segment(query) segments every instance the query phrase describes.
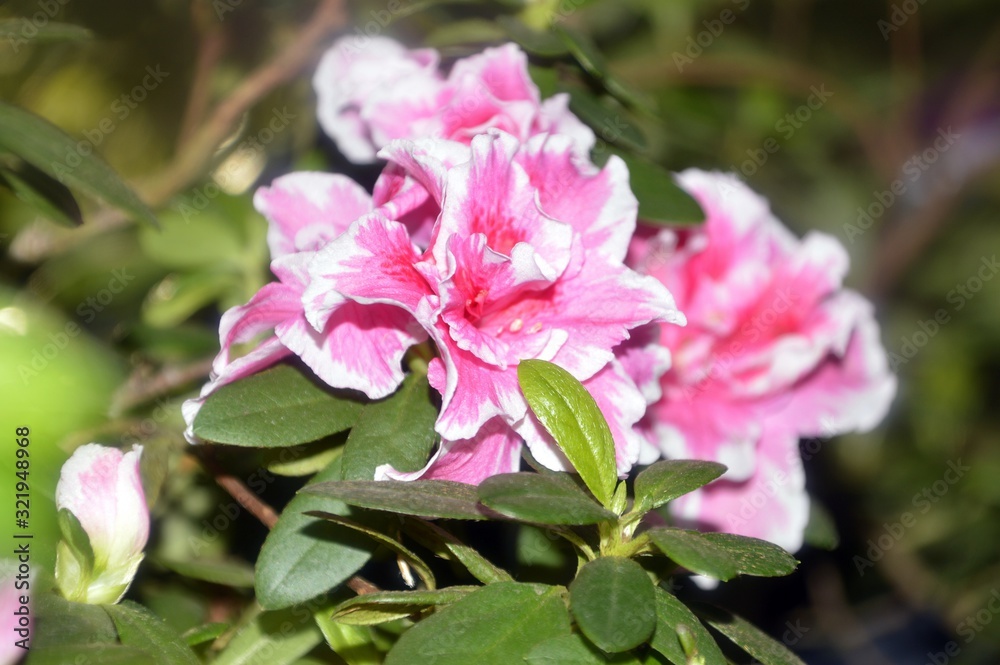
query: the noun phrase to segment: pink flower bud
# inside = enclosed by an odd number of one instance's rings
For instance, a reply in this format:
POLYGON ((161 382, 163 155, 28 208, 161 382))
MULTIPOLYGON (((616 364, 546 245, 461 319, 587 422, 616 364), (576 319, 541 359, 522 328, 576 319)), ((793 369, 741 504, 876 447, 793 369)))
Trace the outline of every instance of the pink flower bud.
POLYGON ((79 447, 62 468, 56 491, 56 509, 68 509, 76 518, 89 538, 93 554, 93 563, 83 560, 64 539, 57 548, 56 580, 61 593, 70 600, 96 604, 117 602, 128 588, 142 559, 149 531, 149 517, 140 478, 139 464, 142 446, 135 446, 128 452, 95 444, 89 444, 79 447))

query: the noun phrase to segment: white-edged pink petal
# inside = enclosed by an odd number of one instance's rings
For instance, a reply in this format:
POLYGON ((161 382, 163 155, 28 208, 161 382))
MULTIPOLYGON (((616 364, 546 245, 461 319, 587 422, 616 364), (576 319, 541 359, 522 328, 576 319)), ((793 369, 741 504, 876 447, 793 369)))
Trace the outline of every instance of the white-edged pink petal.
POLYGON ((424 468, 418 471, 409 473, 398 472, 388 464, 376 468, 375 479, 418 480, 447 480, 477 485, 490 476, 517 471, 520 463, 521 439, 506 423, 498 419, 493 419, 484 425, 472 439, 455 441, 443 440, 424 468))

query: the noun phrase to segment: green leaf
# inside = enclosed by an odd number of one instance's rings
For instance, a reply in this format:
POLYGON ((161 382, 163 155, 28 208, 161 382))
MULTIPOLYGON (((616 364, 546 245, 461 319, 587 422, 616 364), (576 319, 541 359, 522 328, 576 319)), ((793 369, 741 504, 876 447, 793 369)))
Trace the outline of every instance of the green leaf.
POLYGON ((388 464, 401 473, 420 470, 426 463, 437 437, 434 428, 438 410, 431 401, 430 389, 425 373, 410 373, 396 392, 385 399, 365 405, 348 437, 344 452, 343 475, 344 480, 372 480, 378 465, 388 464))
POLYGON ((694 460, 666 460, 655 463, 639 473, 634 481, 635 499, 635 512, 643 513, 665 504, 670 501, 704 486, 722 475, 727 470, 724 465, 713 462, 694 460))
POLYGON ((182 637, 189 646, 195 646, 215 640, 230 628, 230 624, 223 622, 213 622, 191 628, 184 633, 182 637))
POLYGON ((585 72, 601 83, 605 90, 623 103, 649 111, 653 111, 651 103, 610 73, 606 60, 599 50, 587 35, 566 28, 560 25, 555 25, 553 30, 580 65, 585 72))
POLYGON ((95 557, 89 536, 76 516, 69 510, 65 508, 59 508, 57 515, 57 520, 62 538, 81 566, 84 577, 90 577, 95 561, 95 557))
POLYGON ((439 557, 458 562, 468 570, 470 574, 483 584, 489 584, 502 581, 512 581, 513 579, 506 571, 496 566, 473 548, 459 541, 455 536, 433 523, 417 518, 412 518, 403 525, 408 534, 439 557))
POLYGON ((676 665, 688 665, 699 662, 703 665, 727 665, 727 662, 713 638, 701 622, 684 604, 662 588, 656 588, 656 602, 657 624, 650 646, 676 665), (682 645, 681 634, 688 645, 688 651, 696 658, 701 657, 701 662, 695 659, 689 660, 682 645))
POLYGON ((408 563, 412 567, 428 589, 436 589, 436 582, 434 576, 429 567, 420 557, 407 548, 403 544, 378 530, 373 529, 338 515, 322 511, 307 511, 308 515, 314 516, 366 535, 370 538, 393 551, 408 563))
POLYGON ((479 499, 483 504, 501 514, 522 521, 543 524, 566 525, 582 525, 615 520, 617 516, 596 503, 570 479, 558 474, 508 473, 489 477, 478 486, 479 499))
POLYGON ((367 594, 355 597, 341 603, 334 608, 332 618, 339 622, 352 625, 367 625, 387 622, 414 614, 429 607, 448 605, 458 601, 482 587, 474 586, 454 586, 443 589, 424 591, 390 591, 367 594))
POLYGON ((220 388, 206 399, 194 422, 194 434, 203 439, 224 444, 257 447, 275 447, 295 445, 312 441, 351 428, 363 408, 360 402, 343 396, 323 387, 296 368, 288 365, 279 365, 273 368, 220 388))
POLYGON ((52 647, 48 646, 39 647, 31 644, 30 659, 26 661, 31 665, 78 665, 79 663, 107 665, 135 665, 139 663, 146 663, 155 662, 148 651, 142 649, 116 644, 96 644, 52 647))
MULTIPOLYGON (((347 665, 381 665, 384 655, 374 643, 374 634, 371 627, 350 625, 336 621, 327 616, 327 612, 321 610, 314 613, 314 618, 329 646, 347 665)), ((315 665, 326 665, 329 661, 320 661, 315 665)), ((304 665, 304 661, 300 660, 298 665, 304 665)))
POLYGON ((260 613, 240 629, 222 652, 212 661, 212 665, 254 665, 265 662, 269 665, 291 665, 323 641, 322 633, 309 612, 304 612, 301 607, 260 613))
POLYGON ((647 641, 652 634, 656 624, 655 589, 651 580, 641 566, 630 559, 619 557, 601 557, 585 564, 569 587, 571 609, 577 624, 585 636, 602 650, 611 653, 627 651, 647 641))
POLYGON ((560 447, 570 462, 594 495, 605 507, 609 507, 618 481, 614 442, 607 422, 593 398, 582 384, 568 372, 554 364, 543 360, 523 360, 518 366, 518 377, 521 388, 534 414, 560 447))
POLYGON ((105 605, 104 608, 115 624, 121 642, 126 646, 147 649, 149 658, 145 661, 167 665, 199 665, 200 660, 185 642, 169 628, 163 620, 139 604, 129 601, 125 601, 116 605, 105 605))
POLYGON ((702 223, 705 219, 704 211, 693 197, 677 185, 672 174, 658 165, 644 159, 617 151, 618 156, 624 160, 629 170, 631 188, 639 202, 639 222, 657 225, 685 225, 702 223))
POLYGON ((676 563, 694 572, 725 581, 734 578, 738 573, 737 562, 728 554, 728 548, 716 544, 700 532, 673 528, 654 528, 645 532, 660 551, 676 563))
POLYGON ((43 23, 32 21, 26 18, 10 18, 0 19, 0 35, 4 35, 10 44, 18 48, 25 42, 41 41, 45 42, 62 41, 81 41, 93 39, 93 32, 84 27, 61 22, 47 21, 43 23), (31 38, 18 39, 27 24, 31 24, 32 34, 31 38))
POLYGON ((31 165, 25 163, 19 172, 7 169, 0 169, 0 183, 8 186, 21 201, 31 206, 51 221, 70 227, 75 227, 83 223, 82 213, 75 199, 68 188, 31 165))
POLYGON ((535 30, 529 27, 515 17, 501 15, 495 20, 505 31, 508 38, 516 43, 530 54, 546 58, 559 57, 569 53, 569 49, 560 37, 552 32, 535 30))
MULTIPOLYGON (((304 514, 307 510, 317 510, 347 516, 351 514, 351 509, 344 503, 322 496, 300 494, 291 500, 264 542, 256 564, 255 588, 258 601, 267 609, 280 609, 309 600, 343 583, 358 571, 370 558, 377 546, 362 535, 345 531, 324 520, 304 514)), ((321 482, 340 477, 341 471, 339 458, 316 476, 313 481, 321 482)))
POLYGON ((240 285, 240 275, 230 272, 199 272, 168 275, 149 291, 142 307, 142 322, 154 327, 163 328, 176 327, 188 319, 197 311, 218 300, 224 295, 240 285))
POLYGON ((404 633, 385 659, 385 665, 413 665, 417 663, 433 663, 437 665, 509 665, 522 662, 522 658, 537 644, 545 640, 570 633, 569 617, 562 596, 564 590, 559 587, 502 582, 483 587, 421 621, 404 633))
POLYGON ((835 550, 839 545, 840 540, 833 516, 813 497, 810 503, 810 516, 804 534, 804 542, 813 547, 830 551, 835 550))
POLYGON ((173 571, 185 577, 236 588, 254 588, 254 568, 243 561, 206 560, 184 561, 165 559, 156 559, 156 562, 173 571))
POLYGON ((799 562, 782 548, 772 543, 760 539, 732 534, 720 533, 705 533, 701 536, 716 547, 726 552, 736 564, 739 574, 766 577, 774 577, 788 575, 795 571, 799 562))
POLYGON ((377 510, 421 517, 480 520, 488 518, 479 504, 475 486, 445 480, 428 480, 406 481, 387 480, 383 481, 346 481, 311 484, 302 489, 300 493, 329 497, 351 505, 377 510))
POLYGON ((54 593, 43 592, 34 596, 35 623, 32 635, 32 658, 36 651, 36 646, 53 647, 68 647, 89 644, 117 642, 117 632, 113 622, 101 606, 68 601, 54 593))
POLYGON ((260 452, 262 463, 267 470, 275 474, 290 477, 300 477, 307 476, 317 473, 328 466, 343 454, 346 434, 342 432, 319 440, 301 445, 274 449, 265 449, 260 452))
POLYGON ((805 665, 805 663, 786 647, 743 618, 722 609, 698 604, 696 608, 700 616, 713 628, 717 630, 763 665, 805 665))
POLYGON ((0 151, 10 152, 66 185, 123 210, 135 218, 156 226, 157 222, 153 213, 102 159, 92 152, 86 155, 77 149, 77 141, 47 120, 19 108, 0 102, 0 151), (77 166, 70 166, 68 161, 78 161, 77 166))
POLYGON ((608 657, 595 646, 580 635, 575 633, 571 635, 557 637, 538 644, 528 654, 524 661, 530 665, 604 665, 610 663, 618 665, 642 665, 642 661, 627 652, 608 657))
POLYGON ((608 142, 632 150, 644 150, 647 146, 647 140, 645 136, 635 125, 635 121, 629 122, 630 117, 622 108, 614 109, 609 107, 589 91, 582 88, 571 88, 569 92, 570 96, 570 108, 582 121, 593 129, 597 136, 608 142))

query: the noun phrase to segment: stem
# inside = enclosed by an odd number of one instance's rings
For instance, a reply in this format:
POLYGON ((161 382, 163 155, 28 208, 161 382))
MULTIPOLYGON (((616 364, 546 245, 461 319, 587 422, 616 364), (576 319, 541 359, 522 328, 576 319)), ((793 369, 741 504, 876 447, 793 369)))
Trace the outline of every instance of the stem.
POLYGON ((134 374, 113 398, 111 411, 113 415, 126 413, 139 406, 145 404, 203 377, 208 375, 212 367, 213 359, 207 358, 181 366, 167 366, 151 377, 144 377, 134 374))
POLYGON ((567 528, 552 528, 555 533, 571 543, 584 553, 588 560, 594 560, 596 556, 592 548, 579 535, 567 528))
MULTIPOLYGON (((237 477, 223 470, 211 456, 211 452, 207 450, 196 457, 203 467, 214 480, 242 506, 270 530, 274 527, 278 520, 279 515, 272 507, 262 500, 253 492, 237 477)), ((382 591, 379 587, 359 575, 354 575, 345 584, 359 595, 363 595, 382 591)))
POLYGON ((312 61, 320 44, 334 31, 347 23, 342 0, 321 0, 316 10, 298 36, 276 57, 256 70, 219 104, 194 137, 183 145, 174 159, 146 190, 146 200, 155 206, 166 202, 177 192, 201 176, 211 161, 219 145, 227 138, 242 116, 260 100, 277 87, 290 80, 312 61))

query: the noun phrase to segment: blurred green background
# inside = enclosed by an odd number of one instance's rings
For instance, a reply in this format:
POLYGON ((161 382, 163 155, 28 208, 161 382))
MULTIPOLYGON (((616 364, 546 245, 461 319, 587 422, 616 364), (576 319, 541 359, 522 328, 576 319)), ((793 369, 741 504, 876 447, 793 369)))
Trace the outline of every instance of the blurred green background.
MULTIPOLYGON (((339 34, 375 30, 413 45, 436 45, 448 60, 515 36, 530 43, 531 29, 554 21, 590 36, 607 59, 607 77, 629 90, 635 104, 600 99, 632 148, 674 171, 693 166, 738 172, 798 234, 821 229, 841 239, 853 258, 849 284, 874 299, 901 386, 890 416, 875 433, 804 443, 810 488, 833 515, 842 542, 834 551, 806 548, 801 571, 787 581, 738 581, 708 595, 749 614, 811 663, 1000 663, 1000 623, 989 603, 1000 596, 1000 293, 996 255, 1000 248, 1000 16, 996 1, 670 0, 498 0, 494 2, 401 2, 392 14, 383 0, 347 2, 320 44, 339 34), (968 466, 955 483, 947 471, 968 466)), ((343 171, 370 185, 377 170, 350 166, 316 128, 309 76, 315 52, 262 90, 201 146, 198 142, 226 99, 310 29, 315 4, 306 2, 208 0, 11 0, 0 6, 0 98, 38 113, 92 146, 153 205, 164 229, 160 233, 82 197, 83 227, 69 229, 6 189, 0 189, 0 400, 5 442, 19 425, 31 427, 36 537, 54 534, 50 499, 61 462, 80 443, 141 441, 176 471, 146 480, 159 494, 155 556, 184 557, 186 535, 203 531, 203 521, 225 497, 182 458, 180 400, 197 390, 215 353, 219 312, 246 301, 268 279, 264 224, 249 202, 254 187, 294 168, 343 171), (53 34, 57 22, 85 27, 91 34, 53 34), (280 131, 261 133, 280 114, 280 131)), ((139 596, 165 595, 197 617, 218 616, 237 599, 207 599, 203 589, 165 588, 153 572, 140 585, 139 596)), ((596 95, 595 80, 573 75, 558 56, 534 58, 542 84, 571 79, 596 95)), ((2 455, 4 505, 13 505, 12 451, 2 455)))

